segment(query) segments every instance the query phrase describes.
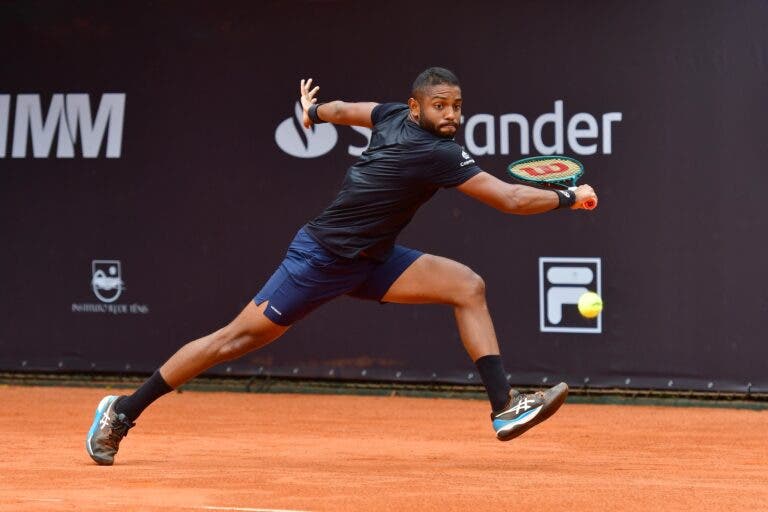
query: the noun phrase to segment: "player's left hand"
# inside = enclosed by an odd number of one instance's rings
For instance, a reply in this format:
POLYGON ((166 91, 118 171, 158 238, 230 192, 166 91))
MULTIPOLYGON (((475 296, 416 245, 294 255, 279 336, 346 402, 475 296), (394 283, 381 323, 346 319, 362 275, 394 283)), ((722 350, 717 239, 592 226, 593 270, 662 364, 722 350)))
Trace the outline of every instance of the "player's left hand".
POLYGON ((571 207, 571 209, 585 209, 585 203, 589 200, 594 200, 597 204, 597 196, 595 192, 591 186, 586 184, 578 186, 575 191, 576 198, 575 202, 571 207))
POLYGON ((306 80, 302 79, 300 83, 300 100, 303 110, 303 124, 305 128, 310 128, 313 124, 308 115, 308 110, 311 105, 317 102, 317 98, 315 96, 319 90, 319 86, 312 87, 313 79, 311 78, 306 80))

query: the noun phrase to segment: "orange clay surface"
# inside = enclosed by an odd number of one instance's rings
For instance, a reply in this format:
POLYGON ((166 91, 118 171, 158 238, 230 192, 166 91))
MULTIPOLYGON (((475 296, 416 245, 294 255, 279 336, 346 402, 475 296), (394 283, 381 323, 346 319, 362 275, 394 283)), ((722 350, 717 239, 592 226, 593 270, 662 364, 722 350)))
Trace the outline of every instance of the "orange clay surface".
POLYGON ((99 399, 115 390, 0 386, 0 511, 267 511, 593 511, 768 511, 768 411, 725 409, 565 404, 556 415, 512 442, 502 443, 494 439, 485 401, 423 398, 187 392, 168 395, 149 408, 123 441, 114 467, 100 467, 91 462, 83 443, 99 399))

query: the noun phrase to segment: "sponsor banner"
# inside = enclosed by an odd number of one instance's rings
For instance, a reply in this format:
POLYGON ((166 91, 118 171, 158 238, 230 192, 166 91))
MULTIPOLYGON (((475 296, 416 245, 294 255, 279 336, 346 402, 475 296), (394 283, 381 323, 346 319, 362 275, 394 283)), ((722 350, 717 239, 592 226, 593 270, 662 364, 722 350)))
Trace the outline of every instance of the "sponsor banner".
POLYGON ((120 260, 92 260, 92 269, 91 288, 94 295, 100 302, 96 303, 72 303, 71 308, 72 313, 107 313, 115 315, 124 314, 149 314, 149 306, 145 304, 131 303, 116 303, 125 289, 125 283, 122 278, 121 264, 120 260))
MULTIPOLYGON (((479 156, 486 155, 575 154, 579 155, 612 154, 614 129, 623 118, 622 112, 608 112, 596 116, 585 112, 575 113, 566 121, 563 116, 563 100, 555 100, 552 113, 540 114, 532 123, 524 114, 514 113, 495 114, 483 113, 475 114, 466 119, 462 115, 463 135, 466 146, 473 155, 479 156)), ((306 128, 302 125, 302 109, 298 101, 294 109, 294 115, 282 121, 275 130, 275 141, 280 149, 291 156, 299 158, 318 158, 334 150, 338 140, 337 128, 330 124, 321 124, 306 128)), ((348 155, 359 156, 366 149, 367 145, 363 146, 350 145, 345 148, 348 155)), ((364 127, 348 127, 364 136, 369 143, 371 130, 364 127)))
MULTIPOLYGON (((459 261, 483 277, 509 379, 519 384, 542 385, 563 379, 576 386, 755 391, 768 389, 768 347, 758 333, 768 328, 766 216, 761 207, 768 176, 756 164, 768 158, 760 112, 768 111, 765 8, 760 2, 651 2, 635 7, 618 1, 585 4, 560 1, 472 8, 441 3, 440 19, 459 20, 452 33, 439 23, 420 23, 418 31, 391 33, 393 5, 350 5, 342 10, 319 1, 299 10, 289 3, 221 5, 198 3, 180 17, 176 3, 89 4, 82 12, 9 1, 0 6, 0 59, 7 64, 0 92, 0 370, 151 372, 181 346, 229 323, 277 268, 295 231, 331 203, 348 167, 367 149, 371 129, 323 124, 304 129, 298 100, 299 80, 312 77, 320 87, 319 100, 407 102, 414 77, 428 65, 441 65, 456 71, 462 83, 463 124, 456 137, 468 161, 505 181, 508 163, 531 155, 566 154, 585 163, 583 179, 597 189, 601 202, 594 212, 560 211, 528 217, 506 216, 453 190, 443 190, 418 212, 398 243, 459 261), (574 301, 586 289, 602 294, 606 308, 593 320, 579 316, 574 301), (498 31, 500 18, 515 26, 498 31), (344 33, 317 28, 345 26, 344 33)), ((343 297, 319 309, 270 346, 210 371, 223 374, 479 383, 458 334, 450 306, 378 304, 343 297)), ((411 19, 434 20, 434 5, 408 4, 411 19)))
POLYGON ((90 95, 86 94, 67 94, 53 93, 48 103, 47 112, 43 110, 40 94, 18 94, 13 103, 11 95, 0 94, 0 158, 27 158, 29 145, 32 149, 30 156, 36 158, 73 158, 77 156, 87 158, 97 158, 105 146, 105 158, 120 158, 121 154, 126 94, 102 94, 95 116, 92 115, 90 95), (10 145, 10 155, 5 154, 10 145), (8 140, 9 133, 13 138, 8 140))

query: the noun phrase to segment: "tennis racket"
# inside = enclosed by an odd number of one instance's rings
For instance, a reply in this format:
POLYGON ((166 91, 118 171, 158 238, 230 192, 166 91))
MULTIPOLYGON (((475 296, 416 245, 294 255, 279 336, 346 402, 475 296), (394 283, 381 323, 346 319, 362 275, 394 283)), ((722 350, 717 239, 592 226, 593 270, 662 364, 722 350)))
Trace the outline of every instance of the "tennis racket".
MULTIPOLYGON (((575 190, 577 181, 584 174, 584 167, 580 162, 572 158, 553 155, 528 158, 516 161, 510 164, 507 169, 512 178, 523 183, 540 188, 555 188, 575 190)), ((597 205, 597 199, 589 199, 583 203, 584 209, 593 210, 597 205)))

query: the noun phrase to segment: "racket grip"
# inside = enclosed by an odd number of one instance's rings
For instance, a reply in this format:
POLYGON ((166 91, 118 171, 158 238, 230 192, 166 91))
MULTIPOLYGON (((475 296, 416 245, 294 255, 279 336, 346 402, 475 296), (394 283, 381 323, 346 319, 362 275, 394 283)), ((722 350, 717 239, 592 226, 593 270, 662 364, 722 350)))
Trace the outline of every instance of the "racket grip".
MULTIPOLYGON (((591 198, 587 200, 582 204, 583 209, 590 210, 592 210, 596 208, 598 202, 596 198, 591 198)), ((569 187, 568 191, 569 190, 575 192, 577 187, 569 187)))

